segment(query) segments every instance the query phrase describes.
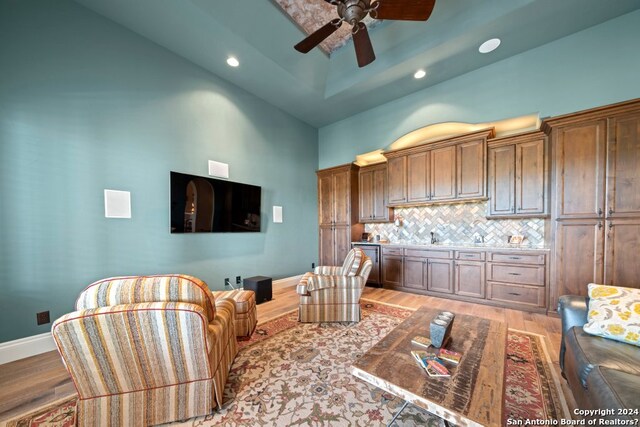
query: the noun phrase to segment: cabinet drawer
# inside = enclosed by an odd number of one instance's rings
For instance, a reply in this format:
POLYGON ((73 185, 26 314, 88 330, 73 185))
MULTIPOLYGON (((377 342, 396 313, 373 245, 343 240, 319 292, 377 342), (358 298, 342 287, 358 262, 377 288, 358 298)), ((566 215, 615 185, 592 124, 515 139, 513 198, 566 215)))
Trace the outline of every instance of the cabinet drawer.
POLYGON ((489 264, 489 268, 488 279, 494 281, 541 286, 544 286, 545 280, 545 270, 544 266, 527 266, 499 264, 489 264))
POLYGON ((485 252, 460 251, 456 251, 455 256, 457 260, 480 261, 484 261, 485 259, 485 252))
POLYGON ((489 258, 489 261, 496 262, 519 264, 545 265, 545 255, 541 254, 505 253, 492 252, 488 254, 489 258))
POLYGON ((401 248, 394 248, 382 247, 382 254, 385 255, 397 255, 402 256, 403 254, 403 249, 401 248))
POLYGON ((489 300, 519 304, 537 307, 545 307, 545 288, 541 287, 511 284, 498 283, 492 282, 487 282, 487 297, 489 300))
POLYGON ((404 256, 438 259, 453 259, 453 251, 424 250, 418 249, 404 249, 404 256))

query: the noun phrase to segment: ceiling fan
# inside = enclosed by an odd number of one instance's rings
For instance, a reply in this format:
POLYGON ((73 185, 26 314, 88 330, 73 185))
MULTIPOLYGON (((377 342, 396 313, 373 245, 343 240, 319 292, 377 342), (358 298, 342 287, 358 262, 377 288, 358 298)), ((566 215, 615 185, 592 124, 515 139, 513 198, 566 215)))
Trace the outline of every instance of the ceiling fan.
POLYGON ((339 18, 334 19, 294 46, 296 50, 302 53, 307 53, 332 34, 345 22, 352 24, 352 34, 357 60, 359 67, 364 67, 376 59, 366 25, 361 21, 368 15, 375 19, 388 20, 427 21, 434 7, 435 0, 325 0, 326 2, 336 6, 339 18))

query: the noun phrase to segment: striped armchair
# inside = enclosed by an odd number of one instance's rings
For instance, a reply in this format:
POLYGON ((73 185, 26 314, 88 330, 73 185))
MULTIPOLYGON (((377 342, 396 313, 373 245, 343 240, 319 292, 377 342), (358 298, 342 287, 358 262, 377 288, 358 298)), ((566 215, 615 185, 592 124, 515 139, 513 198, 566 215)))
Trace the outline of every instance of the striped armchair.
POLYGON ((373 264, 369 257, 360 248, 354 248, 348 254, 343 265, 335 267, 325 266, 317 266, 313 273, 306 273, 301 279, 297 287, 297 292, 300 296, 299 317, 299 322, 339 322, 343 321, 356 322, 361 319, 361 314, 359 302, 362 291, 366 283, 373 264))
POLYGON ((71 375, 79 396, 78 411, 78 426, 107 425, 154 425, 211 413, 213 408, 222 406, 224 388, 237 348, 234 326, 235 306, 232 301, 224 299, 215 301, 205 282, 194 277, 183 275, 115 277, 95 282, 83 291, 76 302, 76 311, 57 319, 52 326, 52 333, 64 363, 71 375))

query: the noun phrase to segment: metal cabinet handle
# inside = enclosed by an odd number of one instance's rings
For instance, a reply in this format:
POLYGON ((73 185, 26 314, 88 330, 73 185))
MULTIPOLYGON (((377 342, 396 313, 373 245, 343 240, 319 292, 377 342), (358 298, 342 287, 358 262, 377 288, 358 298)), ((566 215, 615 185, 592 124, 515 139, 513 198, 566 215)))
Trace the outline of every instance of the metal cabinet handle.
POLYGON ((510 256, 509 259, 517 260, 521 259, 521 257, 510 256))
POLYGON ((603 210, 602 212, 602 208, 598 208, 598 209, 597 213, 598 217, 602 216, 603 210))
POLYGON ((512 292, 507 293, 510 295, 519 296, 521 295, 518 293, 512 292))
POLYGON ((610 231, 613 227, 615 225, 611 222, 610 221, 608 227, 610 231))
POLYGON ((518 273, 508 273, 508 275, 516 276, 520 276, 522 274, 518 273))
POLYGON ((598 225, 598 229, 602 229, 602 227, 603 227, 601 222, 598 222, 597 227, 598 225))
POLYGON ((464 257, 470 258, 475 256, 471 254, 470 254, 465 254, 464 257))
POLYGON ((613 208, 610 207, 608 210, 608 214, 609 216, 613 215, 614 211, 613 208))

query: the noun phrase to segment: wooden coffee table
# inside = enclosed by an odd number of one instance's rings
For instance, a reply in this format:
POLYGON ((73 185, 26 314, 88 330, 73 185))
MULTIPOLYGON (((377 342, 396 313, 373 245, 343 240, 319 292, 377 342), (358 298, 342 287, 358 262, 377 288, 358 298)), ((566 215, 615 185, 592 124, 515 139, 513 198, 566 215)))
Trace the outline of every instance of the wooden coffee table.
POLYGON ((405 400, 405 406, 410 403, 453 423, 457 426, 502 426, 505 358, 507 331, 506 325, 502 322, 456 313, 450 340, 445 347, 463 354, 461 362, 458 366, 451 367, 452 375, 445 378, 431 377, 420 367, 412 356, 410 351, 422 349, 410 343, 415 335, 429 336, 429 326, 431 319, 441 311, 423 306, 392 331, 360 358, 352 367, 353 375, 405 400))

